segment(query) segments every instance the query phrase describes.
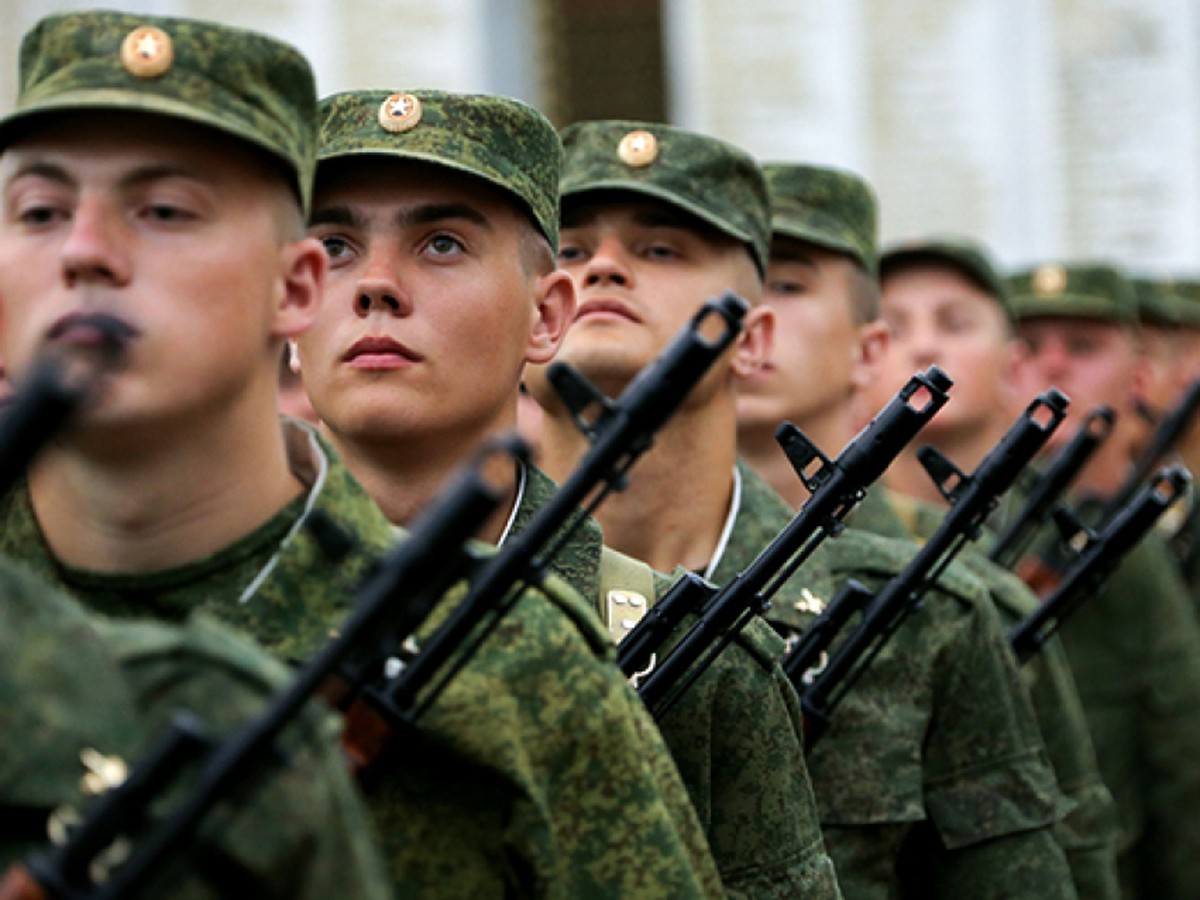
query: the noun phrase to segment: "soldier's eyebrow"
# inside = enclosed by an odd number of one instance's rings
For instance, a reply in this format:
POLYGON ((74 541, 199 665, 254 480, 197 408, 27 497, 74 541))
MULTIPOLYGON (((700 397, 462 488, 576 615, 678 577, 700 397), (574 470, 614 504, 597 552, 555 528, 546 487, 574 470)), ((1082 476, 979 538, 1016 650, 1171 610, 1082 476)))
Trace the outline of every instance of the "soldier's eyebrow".
POLYGON ((6 182, 11 183, 21 178, 28 177, 38 177, 62 184, 64 186, 74 188, 78 183, 63 166, 42 160, 34 160, 17 167, 6 182))
POLYGON ((309 227, 321 225, 334 225, 353 228, 362 228, 365 224, 365 218, 348 206, 340 205, 318 208, 314 209, 309 218, 309 227))
POLYGON ((423 204, 401 211, 396 218, 396 224, 401 228, 405 228, 430 224, 450 220, 461 219, 489 230, 493 230, 492 224, 486 216, 470 204, 456 202, 423 204))
POLYGON ((817 268, 817 263, 811 254, 801 247, 786 245, 773 245, 770 252, 770 261, 798 264, 811 268, 817 268))

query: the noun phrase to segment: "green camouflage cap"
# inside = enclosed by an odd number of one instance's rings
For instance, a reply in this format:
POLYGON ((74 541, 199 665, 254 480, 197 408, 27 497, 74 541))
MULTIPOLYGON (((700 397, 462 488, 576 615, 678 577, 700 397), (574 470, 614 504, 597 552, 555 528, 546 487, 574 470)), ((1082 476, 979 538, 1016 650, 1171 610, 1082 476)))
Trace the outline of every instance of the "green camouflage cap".
POLYGON ((1115 267, 1105 264, 1068 264, 1048 263, 1012 275, 1008 280, 1018 321, 1038 317, 1063 317, 1092 319, 1120 324, 1136 324, 1136 301, 1133 288, 1128 279, 1115 267))
POLYGON ((1162 286, 1171 293, 1176 302, 1176 310, 1179 317, 1179 323, 1182 327, 1192 329, 1200 329, 1200 281, 1188 278, 1177 278, 1162 281, 1162 286))
POLYGON ((925 239, 901 242, 887 248, 879 257, 879 275, 881 282, 890 275, 906 267, 924 265, 941 265, 955 270, 992 297, 999 303, 1007 319, 1012 323, 1017 319, 1010 287, 999 273, 986 247, 979 242, 965 236, 953 235, 937 235, 925 239))
POLYGON ((579 122, 561 131, 565 152, 561 193, 563 200, 589 192, 615 190, 647 195, 684 211, 746 245, 761 274, 766 270, 770 239, 770 209, 765 181, 759 166, 749 154, 721 140, 661 124, 616 120, 579 122))
POLYGON ((1181 324, 1181 301, 1166 284, 1155 279, 1143 277, 1134 277, 1129 279, 1134 291, 1138 321, 1144 324, 1173 329, 1181 324))
POLYGON ((874 192, 866 181, 854 173, 829 167, 778 163, 769 163, 762 166, 770 197, 773 233, 805 241, 849 255, 867 272, 874 274, 876 270, 877 240, 877 200, 874 192))
POLYGON ((189 121, 241 138, 285 163, 303 207, 307 211, 316 152, 316 93, 313 75, 306 59, 295 48, 265 35, 198 20, 147 16, 96 10, 45 17, 25 36, 21 48, 17 110, 0 121, 0 149, 40 121, 68 111, 99 109, 137 111, 189 121))
POLYGON ((459 94, 428 90, 400 92, 375 90, 340 93, 323 99, 320 105, 321 116, 319 162, 361 155, 383 155, 431 163, 481 178, 517 199, 557 253, 558 239, 558 192, 563 148, 554 127, 542 114, 518 100, 492 95, 459 94))

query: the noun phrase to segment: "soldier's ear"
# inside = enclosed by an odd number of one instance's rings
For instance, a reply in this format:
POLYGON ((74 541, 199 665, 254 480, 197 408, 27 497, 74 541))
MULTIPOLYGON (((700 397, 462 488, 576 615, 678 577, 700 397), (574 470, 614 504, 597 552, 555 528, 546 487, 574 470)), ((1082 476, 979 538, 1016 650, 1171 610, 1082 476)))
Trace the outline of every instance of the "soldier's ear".
POLYGON ((854 349, 855 357, 851 373, 851 383, 856 393, 867 391, 877 382, 881 374, 884 356, 890 343, 890 332, 888 326, 881 319, 858 326, 857 339, 854 349))
POLYGON ((328 258, 322 244, 316 238, 307 237, 284 244, 279 249, 281 265, 275 300, 275 335, 291 339, 303 333, 312 323, 318 314, 323 297, 325 277, 328 265, 328 258))
POLYGON ((752 307, 745 317, 743 330, 735 345, 732 367, 733 373, 740 378, 749 377, 763 367, 770 358, 773 345, 776 319, 774 311, 769 307, 760 304, 752 307))
POLYGON ((550 361, 558 350, 574 317, 576 306, 576 297, 574 284, 570 276, 560 270, 555 270, 537 278, 534 287, 534 303, 532 311, 532 325, 524 359, 527 363, 540 364, 550 361))

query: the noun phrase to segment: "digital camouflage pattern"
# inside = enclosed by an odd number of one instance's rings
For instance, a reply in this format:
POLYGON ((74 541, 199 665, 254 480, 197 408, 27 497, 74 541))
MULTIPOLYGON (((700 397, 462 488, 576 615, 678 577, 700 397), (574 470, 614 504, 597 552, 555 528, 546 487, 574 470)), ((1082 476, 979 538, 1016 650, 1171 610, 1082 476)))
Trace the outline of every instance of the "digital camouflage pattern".
POLYGON ((516 198, 557 253, 558 241, 558 189, 563 147, 552 125, 542 114, 518 100, 492 95, 459 94, 428 90, 397 92, 377 90, 340 93, 323 99, 320 104, 320 162, 366 155, 383 155, 431 163, 478 177, 516 198), (381 124, 381 106, 395 104, 409 116, 402 131, 390 131, 381 124), (419 112, 410 111, 412 96, 419 102, 419 112))
POLYGON ((879 275, 881 282, 907 267, 932 265, 952 269, 996 300, 1009 321, 1015 321, 1016 313, 1009 286, 999 273, 986 247, 973 239, 957 235, 941 235, 897 244, 885 249, 879 259, 879 275))
MULTIPOLYGON (((832 864, 824 848, 812 790, 799 739, 800 718, 797 698, 777 662, 783 642, 757 618, 690 688, 658 724, 696 810, 730 897, 831 898, 840 896, 832 864)), ((602 536, 599 525, 590 516, 551 564, 551 569, 575 587, 581 596, 601 602, 599 573, 602 536)), ((538 468, 530 467, 521 505, 514 520, 514 532, 523 528, 557 488, 538 468)))
MULTIPOLYGON (((956 897, 1075 897, 1068 866, 1049 828, 1068 811, 1045 757, 1029 702, 983 585, 958 567, 951 567, 920 610, 906 621, 840 705, 829 729, 807 757, 828 846, 845 897, 937 896, 956 897)), ((913 554, 912 546, 849 529, 820 547, 837 585, 853 576, 875 591, 901 570, 913 554)), ((743 465, 743 499, 717 580, 739 571, 792 516, 787 505, 743 465)), ((766 615, 780 630, 802 630, 813 616, 800 608, 803 566, 766 615)))
MULTIPOLYGON (((1055 835, 1069 862, 1077 893, 1082 898, 1109 898, 1115 900, 1121 896, 1116 867, 1117 815, 1115 801, 1102 781, 1088 725, 1065 651, 1057 636, 1045 643, 1040 652, 1020 668, 1022 679, 1029 691, 1045 746, 1061 791, 1076 804, 1066 818, 1055 824, 1055 835)), ((1010 629, 1036 611, 1039 601, 1017 576, 991 563, 975 546, 968 546, 956 558, 987 587, 1005 628, 1010 629)), ((942 509, 893 492, 885 492, 918 543, 930 538, 945 516, 942 509)))
MULTIPOLYGON (((495 896, 511 892, 547 896, 715 896, 721 884, 680 777, 646 712, 613 664, 614 650, 590 606, 553 578, 542 593, 529 591, 421 721, 419 731, 405 734, 401 749, 367 787, 367 801, 397 893, 495 896)), ((304 425, 288 424, 293 471, 312 470, 317 447, 330 465, 315 507, 324 532, 340 532, 352 549, 334 560, 311 529, 301 529, 282 549, 271 574, 243 605, 235 599, 268 561, 299 513, 303 497, 288 505, 272 522, 207 560, 156 575, 118 576, 67 570, 50 557, 23 487, 0 503, 0 552, 20 556, 88 604, 117 616, 147 615, 178 620, 197 608, 234 624, 289 661, 300 661, 317 649, 348 612, 353 587, 395 538, 395 530, 326 444, 304 425)), ((461 593, 442 600, 425 630, 444 618, 461 593)))
POLYGON ((1177 301, 1177 309, 1180 319, 1180 323, 1183 327, 1191 329, 1200 328, 1200 281, 1185 279, 1173 279, 1163 284, 1173 295, 1177 301))
POLYGON ((565 156, 559 194, 564 201, 590 192, 614 190, 646 195, 680 209, 746 245, 761 273, 766 271, 770 239, 770 211, 765 182, 756 161, 748 153, 719 139, 661 124, 620 120, 579 122, 561 130, 565 156), (622 140, 640 137, 639 155, 622 153, 622 140))
POLYGON ((1173 328, 1182 324, 1181 302, 1175 293, 1161 282, 1147 278, 1129 278, 1134 291, 1137 320, 1142 323, 1163 328, 1173 328))
POLYGON ((866 181, 852 172, 828 167, 798 164, 768 163, 763 166, 772 208, 771 226, 773 234, 810 242, 849 255, 865 271, 874 274, 876 270, 877 240, 877 205, 874 191, 866 181))
MULTIPOLYGON (((287 672, 258 648, 210 620, 192 619, 181 626, 142 622, 114 622, 85 614, 78 604, 7 563, 0 571, 0 680, 6 699, 0 718, 7 739, 0 746, 0 869, 47 847, 46 820, 53 809, 83 809, 90 798, 81 791, 82 752, 89 749, 134 765, 181 708, 193 712, 218 739, 263 710, 264 702, 285 684, 287 672)), ((331 718, 314 707, 284 734, 289 764, 257 775, 252 789, 212 813, 202 824, 192 867, 170 866, 140 896, 212 898, 237 894, 258 896, 386 898, 391 894, 371 827, 345 769, 331 718)), ((193 773, 184 771, 169 802, 178 803, 193 773)))
MULTIPOLYGON (((1200 896, 1200 858, 1194 850, 1200 845, 1200 770, 1194 763, 1200 756, 1200 629, 1188 594, 1160 538, 1151 534, 1132 550, 1102 588, 1092 594, 1061 627, 1059 634, 1073 671, 1103 778, 1117 803, 1120 830, 1116 849, 1123 898, 1182 898, 1200 896)), ((1049 525, 1040 537, 1036 553, 1053 567, 1061 564, 1058 552, 1048 544, 1049 525)), ((1100 503, 1090 500, 1073 503, 1084 521, 1094 525, 1100 503)))
POLYGON ((1013 308, 1018 320, 1042 317, 1084 318, 1120 324, 1131 324, 1136 321, 1136 301, 1130 281, 1116 268, 1103 264, 1066 264, 1048 263, 1010 275, 1007 282, 1013 298, 1013 308))
MULTIPOLYGON (((270 153, 286 165, 305 211, 308 207, 316 148, 317 106, 315 82, 307 60, 293 47, 265 35, 205 21, 94 10, 52 16, 42 19, 25 36, 21 46, 18 96, 15 111, 0 121, 0 149, 41 119, 85 109, 137 111, 189 121, 236 136, 270 153), (132 31, 149 25, 166 33, 171 51, 169 66, 158 75, 135 75, 122 60, 122 46, 132 31)), ((151 37, 150 53, 163 53, 163 45, 151 37)))

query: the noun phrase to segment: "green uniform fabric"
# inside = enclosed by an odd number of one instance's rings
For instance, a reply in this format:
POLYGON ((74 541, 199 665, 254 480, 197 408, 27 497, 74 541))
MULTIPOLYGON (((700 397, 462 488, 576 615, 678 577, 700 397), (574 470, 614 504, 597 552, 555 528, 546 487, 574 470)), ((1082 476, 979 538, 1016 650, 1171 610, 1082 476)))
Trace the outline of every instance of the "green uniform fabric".
MULTIPOLYGON (((1162 539, 1152 533, 1127 556, 1108 581, 1068 618, 1058 632, 1071 665, 1092 736, 1103 779, 1116 800, 1120 827, 1117 856, 1123 898, 1179 898, 1200 896, 1200 769, 1195 763, 1200 756, 1200 629, 1189 597, 1162 539)), ((1084 522, 1091 522, 1100 504, 1087 502, 1075 504, 1084 522)), ((1040 543, 1043 559, 1054 556, 1040 543)))
MULTIPOLYGON (((591 608, 555 578, 543 593, 529 591, 429 711, 368 788, 367 800, 398 895, 497 896, 507 893, 553 897, 600 896, 713 896, 720 882, 679 775, 642 705, 612 664, 614 650, 591 608)), ((152 576, 104 576, 65 570, 49 555, 23 487, 0 503, 0 550, 22 557, 87 603, 119 615, 145 614, 180 619, 190 610, 203 609, 244 629, 289 661, 309 655, 344 618, 356 579, 393 540, 393 528, 327 446, 313 444, 316 434, 295 423, 288 425, 295 469, 311 468, 314 452, 330 461, 316 507, 325 523, 355 540, 355 549, 336 563, 328 559, 310 529, 302 529, 283 547, 269 576, 244 605, 233 600, 273 554, 304 501, 301 497, 259 530, 210 558, 179 570, 152 576)), ((432 627, 451 610, 456 597, 448 594, 426 625, 432 627)))
MULTIPOLYGON (((906 621, 835 712, 831 727, 807 757, 828 845, 846 898, 904 896, 987 897, 1074 897, 1068 866, 1049 826, 1064 815, 1068 806, 1055 786, 1024 690, 983 587, 961 569, 953 568, 920 610, 906 621)), ((743 568, 791 516, 790 508, 758 478, 743 467, 743 497, 732 538, 715 576, 720 580, 743 568)), ((874 591, 898 572, 913 554, 910 546, 849 528, 820 548, 838 584, 853 576, 874 591)), ((792 597, 781 599, 767 615, 781 628, 802 629, 812 617, 798 610, 792 597)))
MULTIPOLYGON (((764 622, 756 619, 692 686, 658 724, 701 821, 730 897, 840 897, 832 864, 824 848, 811 785, 800 745, 798 700, 776 661, 783 643, 764 622)), ((552 569, 585 596, 600 603, 598 570, 602 543, 600 525, 589 517, 552 562, 552 569)), ((519 531, 550 498, 557 487, 542 471, 530 466, 522 500, 514 520, 514 531, 519 531)))
MULTIPOLYGON (((1116 869, 1117 813, 1114 799, 1101 777, 1088 725, 1064 648, 1056 636, 1019 670, 1031 696, 1045 746, 1061 790, 1075 803, 1074 809, 1055 828, 1055 834, 1066 855, 1079 896, 1089 898, 1119 898, 1121 894, 1116 869)), ((1006 630, 1020 623, 1037 609, 1038 600, 1017 576, 993 564, 972 546, 967 546, 956 558, 986 585, 1006 630)), ((903 506, 907 513, 902 520, 912 524, 912 537, 919 541, 927 540, 941 523, 945 511, 928 504, 890 492, 883 492, 887 500, 903 506)))
MULTIPOLYGON (((260 649, 211 620, 196 616, 180 626, 146 622, 117 622, 86 614, 76 603, 30 575, 6 563, 0 570, 0 682, 6 698, 0 718, 5 738, 0 747, 0 869, 46 846, 46 819, 55 808, 84 809, 90 798, 81 791, 81 750, 90 749, 134 766, 178 709, 191 711, 217 739, 264 710, 264 702, 286 682, 287 672, 260 649)), ((332 717, 315 707, 283 736, 288 763, 255 777, 253 789, 220 806, 203 821, 186 868, 169 863, 139 895, 206 898, 241 896, 314 898, 337 897, 386 898, 391 892, 368 818, 347 774, 332 717)), ((170 794, 168 809, 181 800, 192 773, 185 769, 170 794)))
POLYGON ((1200 617, 1200 503, 1193 483, 1178 503, 1179 513, 1176 519, 1170 510, 1160 519, 1158 529, 1168 545, 1176 561, 1180 573, 1188 587, 1196 612, 1200 617))

